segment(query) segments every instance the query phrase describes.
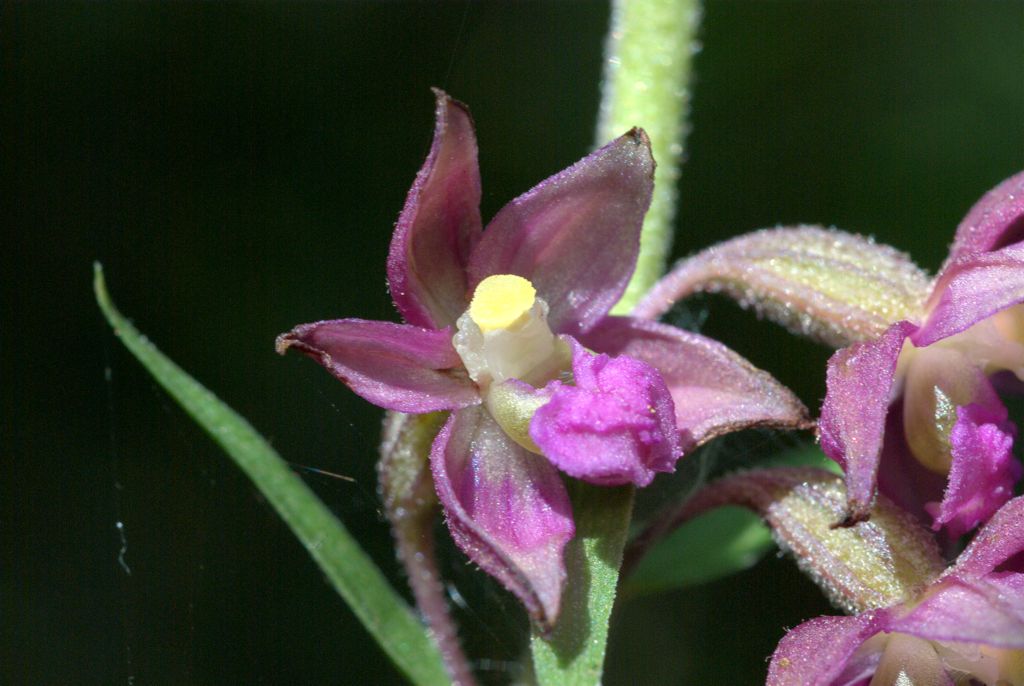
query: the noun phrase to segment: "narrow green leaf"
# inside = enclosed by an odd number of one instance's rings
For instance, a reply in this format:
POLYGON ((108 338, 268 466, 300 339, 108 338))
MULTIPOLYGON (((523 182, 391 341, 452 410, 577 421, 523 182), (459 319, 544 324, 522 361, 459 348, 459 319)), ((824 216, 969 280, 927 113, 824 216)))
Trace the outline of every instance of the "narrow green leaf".
MULTIPOLYGON (((625 583, 623 594, 631 596, 648 594, 710 582, 754 566, 774 545, 769 530, 755 514, 737 507, 726 507, 709 512, 682 525, 654 547, 643 557, 625 583)), ((837 465, 826 457, 816 445, 786 452, 765 461, 757 466, 811 466, 837 471, 837 465)))
POLYGON ((620 566, 634 499, 634 487, 606 488, 575 481, 570 487, 577 535, 566 548, 566 564, 569 582, 563 596, 561 616, 552 633, 545 637, 534 632, 531 643, 534 667, 539 684, 543 686, 593 686, 600 683, 606 649, 609 619, 614 604, 620 566))
POLYGON ((393 661, 413 683, 425 685, 448 684, 439 653, 420 622, 341 523, 246 420, 233 411, 164 355, 118 312, 107 293, 101 265, 97 262, 94 266, 94 289, 98 304, 116 334, 134 356, 199 425, 203 427, 249 477, 302 543, 338 592, 393 661))

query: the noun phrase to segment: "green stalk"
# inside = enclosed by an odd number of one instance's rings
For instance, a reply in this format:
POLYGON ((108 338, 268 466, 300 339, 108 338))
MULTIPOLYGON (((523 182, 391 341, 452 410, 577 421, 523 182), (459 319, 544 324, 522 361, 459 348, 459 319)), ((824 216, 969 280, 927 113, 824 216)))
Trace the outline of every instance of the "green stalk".
POLYGON ((593 686, 601 682, 610 616, 615 599, 620 565, 632 510, 635 489, 631 486, 612 488, 594 486, 581 482, 573 482, 571 494, 577 534, 566 548, 567 587, 563 595, 560 619, 550 635, 543 636, 534 631, 531 641, 534 668, 538 683, 544 686, 593 686))
POLYGON ((236 413, 164 355, 116 309, 107 292, 101 265, 95 263, 94 290, 99 305, 115 334, 150 374, 214 440, 252 481, 290 528, 361 622, 410 681, 422 686, 440 686, 448 683, 441 657, 424 627, 343 525, 246 420, 236 413))
POLYGON ((607 39, 602 95, 596 141, 601 145, 634 126, 641 126, 648 133, 657 165, 652 202, 644 223, 638 265, 625 293, 612 313, 625 315, 664 272, 673 236, 679 169, 683 157, 689 94, 689 75, 700 11, 698 0, 613 0, 611 27, 607 39))
MULTIPOLYGON (((623 296, 612 313, 627 314, 664 271, 672 239, 679 165, 682 161, 690 66, 699 14, 699 0, 614 0, 606 53, 597 141, 601 145, 636 125, 644 128, 650 137, 657 166, 652 203, 644 222, 637 268, 623 296)), ((623 550, 633 509, 634 487, 602 488, 574 482, 571 501, 578 534, 565 550, 568 581, 559 622, 548 637, 534 633, 531 644, 537 681, 544 686, 591 686, 601 682, 611 612, 614 605, 623 550)))

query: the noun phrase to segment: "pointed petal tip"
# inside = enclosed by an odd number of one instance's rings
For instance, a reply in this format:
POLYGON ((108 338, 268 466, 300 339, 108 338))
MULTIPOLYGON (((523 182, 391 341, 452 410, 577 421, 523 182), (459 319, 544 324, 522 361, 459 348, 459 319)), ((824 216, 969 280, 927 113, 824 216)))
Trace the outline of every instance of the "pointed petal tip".
POLYGON ((466 306, 466 261, 479 236, 482 226, 479 213, 480 185, 475 127, 468 107, 439 89, 433 89, 436 102, 433 139, 429 154, 418 172, 396 224, 387 259, 387 282, 395 305, 406 322, 420 326, 439 328, 454 322, 466 306))
POLYGON ((303 336, 310 328, 315 326, 315 323, 298 325, 291 330, 278 335, 275 339, 274 347, 276 353, 283 356, 293 347, 300 352, 312 356, 318 355, 320 351, 304 342, 303 336))
POLYGON ((458 108, 469 120, 470 124, 475 125, 469 107, 461 101, 454 98, 441 88, 435 87, 430 87, 435 98, 436 110, 436 129, 442 129, 447 120, 449 108, 458 108))
POLYGON ((278 335, 275 339, 275 352, 280 355, 284 355, 292 344, 293 340, 291 332, 278 335))
POLYGON ((857 504, 850 504, 842 520, 840 520, 830 525, 830 529, 845 529, 854 527, 861 523, 870 521, 872 505, 857 504))
POLYGON ((465 407, 481 402, 476 387, 462 369, 460 359, 451 344, 450 329, 435 330, 388 322, 353 319, 342 319, 303 324, 276 338, 276 349, 280 354, 294 348, 312 359, 366 400, 380 407, 402 412, 421 413, 465 407))
POLYGON ((605 146, 610 148, 615 146, 624 147, 628 145, 634 149, 630 151, 634 153, 638 148, 641 152, 642 156, 642 163, 650 166, 649 177, 653 184, 654 172, 656 165, 653 155, 652 145, 649 137, 646 131, 640 127, 634 127, 622 135, 605 146))
POLYGON ((642 145, 649 149, 651 148, 651 144, 649 136, 643 127, 633 127, 620 138, 631 140, 638 145, 642 145))

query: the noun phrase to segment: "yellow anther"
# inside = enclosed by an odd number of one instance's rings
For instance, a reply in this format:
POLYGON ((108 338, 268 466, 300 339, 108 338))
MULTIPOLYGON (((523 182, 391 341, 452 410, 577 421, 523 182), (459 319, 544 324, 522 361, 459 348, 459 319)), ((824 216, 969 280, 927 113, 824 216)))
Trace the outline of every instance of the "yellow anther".
POLYGON ((529 280, 515 275, 494 275, 486 278, 476 287, 469 309, 470 317, 483 333, 512 327, 531 310, 535 301, 536 291, 529 280))

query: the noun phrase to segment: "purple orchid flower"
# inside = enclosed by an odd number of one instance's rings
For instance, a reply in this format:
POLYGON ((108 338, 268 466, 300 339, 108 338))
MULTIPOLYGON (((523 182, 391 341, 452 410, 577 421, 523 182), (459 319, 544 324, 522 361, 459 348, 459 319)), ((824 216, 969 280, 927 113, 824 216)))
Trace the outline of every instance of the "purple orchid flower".
POLYGON ((954 563, 948 567, 939 555, 937 540, 917 519, 881 495, 876 501, 870 519, 845 528, 832 525, 847 505, 842 480, 829 472, 812 468, 774 468, 732 474, 705 487, 673 515, 673 526, 720 506, 741 506, 755 511, 771 528, 776 541, 848 616, 822 616, 802 623, 784 635, 772 658, 767 679, 768 686, 941 686, 976 684, 1007 686, 1024 683, 1024 497, 1014 498, 999 509, 954 563))
POLYGON ((543 630, 557 619, 565 573, 562 549, 575 533, 570 503, 559 472, 599 485, 648 484, 657 472, 670 472, 682 454, 719 434, 751 426, 806 427, 805 411, 793 395, 770 377, 715 341, 657 323, 607 315, 629 281, 638 255, 641 224, 652 194, 654 164, 645 132, 636 128, 507 204, 483 230, 478 207, 481 194, 474 127, 467 108, 438 90, 434 142, 409 194, 393 235, 387 266, 391 295, 406 324, 345 319, 301 325, 277 339, 279 353, 293 347, 316 360, 359 395, 382 408, 407 413, 452 412, 433 443, 430 460, 434 483, 454 540, 469 558, 516 594, 543 630))
POLYGON ((872 686, 911 684, 918 686, 952 686, 956 684, 984 684, 988 686, 1024 685, 1024 570, 1013 558, 1024 550, 1024 498, 1018 496, 997 511, 954 564, 919 593, 903 602, 851 616, 823 616, 805 622, 786 633, 772 657, 767 682, 768 686, 872 686))
POLYGON ((857 236, 815 227, 783 228, 756 232, 722 244, 683 262, 642 301, 634 314, 651 318, 666 310, 677 299, 697 290, 723 291, 800 333, 843 348, 828 363, 828 389, 820 417, 821 448, 845 469, 849 497, 848 524, 866 517, 877 489, 956 537, 978 526, 1013 495, 1013 487, 1022 475, 1021 463, 1010 453, 1016 431, 995 389, 1024 378, 1024 193, 1023 172, 1008 179, 984 196, 960 223, 948 260, 933 280, 900 253, 857 236))

